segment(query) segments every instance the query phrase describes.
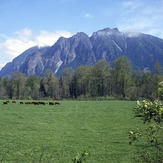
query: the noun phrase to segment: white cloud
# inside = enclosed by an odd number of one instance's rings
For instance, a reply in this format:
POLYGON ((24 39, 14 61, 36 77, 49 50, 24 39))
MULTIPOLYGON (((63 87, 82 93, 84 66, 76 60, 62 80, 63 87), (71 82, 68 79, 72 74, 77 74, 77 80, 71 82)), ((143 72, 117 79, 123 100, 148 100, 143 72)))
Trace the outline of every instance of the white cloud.
POLYGON ((6 65, 4 64, 0 64, 0 70, 6 65))
POLYGON ((36 45, 43 47, 41 46, 50 46, 52 45, 62 36, 67 38, 72 36, 72 34, 66 31, 62 31, 60 30, 53 32, 49 32, 44 30, 40 31, 41 32, 37 35, 34 35, 30 29, 29 29, 26 28, 16 32, 14 33, 18 35, 15 37, 7 37, 6 35, 6 40, 2 43, 0 43, 0 48, 4 48, 3 49, 7 55, 8 54, 13 57, 15 57, 27 49, 33 46, 37 46, 36 45))
POLYGON ((28 38, 32 36, 32 30, 27 28, 23 28, 25 29, 20 29, 22 30, 16 32, 14 33, 20 36, 18 37, 24 37, 28 38))
POLYGON ((124 30, 140 32, 150 34, 159 37, 163 38, 162 29, 162 25, 163 19, 162 14, 163 16, 163 1, 154 1, 150 3, 148 3, 148 1, 137 0, 133 1, 129 0, 131 1, 125 1, 121 3, 121 9, 120 11, 121 15, 118 22, 117 26, 120 30, 124 30))
POLYGON ((40 31, 39 34, 33 34, 32 30, 27 28, 15 32, 13 37, 10 37, 3 34, 0 35, 3 40, 5 41, 1 41, 0 44, 0 69, 5 64, 8 62, 12 61, 12 59, 19 55, 26 50, 31 47, 36 46, 41 46, 39 47, 48 46, 52 46, 61 36, 67 38, 72 36, 72 34, 70 32, 59 30, 53 32, 49 32, 44 30, 40 31))
POLYGON ((123 31, 123 34, 127 35, 126 36, 131 38, 140 36, 141 34, 142 33, 133 32, 123 31))
POLYGON ((137 0, 135 1, 133 1, 129 0, 131 1, 126 1, 122 2, 122 5, 126 11, 127 12, 133 12, 139 8, 140 6, 141 8, 142 2, 137 0))
POLYGON ((5 53, 10 55, 12 58, 15 57, 27 49, 31 47, 36 45, 35 42, 32 41, 22 37, 23 38, 10 38, 6 40, 3 44, 4 51, 5 53))
POLYGON ((66 31, 59 31, 59 30, 54 32, 54 33, 42 30, 38 36, 36 36, 36 41, 38 46, 39 45, 40 47, 44 46, 48 46, 48 45, 52 46, 60 37, 63 37, 61 36, 68 38, 66 37, 71 37, 72 35, 72 34, 66 31))
POLYGON ((93 18, 93 16, 91 14, 87 13, 84 15, 84 17, 89 18, 93 18))

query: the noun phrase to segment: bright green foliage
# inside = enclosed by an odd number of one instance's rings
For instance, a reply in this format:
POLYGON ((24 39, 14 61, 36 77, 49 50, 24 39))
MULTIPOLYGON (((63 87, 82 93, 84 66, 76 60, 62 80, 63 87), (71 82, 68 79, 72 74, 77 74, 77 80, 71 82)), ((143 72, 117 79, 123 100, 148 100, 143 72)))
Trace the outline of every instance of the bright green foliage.
POLYGON ((71 160, 75 163, 83 163, 81 162, 86 161, 86 157, 90 155, 87 151, 85 151, 81 154, 78 153, 77 156, 76 156, 71 160))
POLYGON ((25 98, 28 98, 29 94, 31 98, 34 99, 39 99, 39 90, 40 86, 39 88, 40 84, 40 80, 39 77, 38 77, 35 75, 30 75, 27 79, 25 83, 26 87, 25 92, 25 98))
POLYGON ((16 71, 18 72, 14 72, 13 75, 13 79, 15 86, 15 88, 17 99, 21 99, 22 97, 20 96, 24 93, 21 93, 24 91, 25 79, 25 75, 23 73, 16 71))
POLYGON ((106 60, 102 60, 98 62, 97 62, 91 69, 89 85, 89 91, 90 95, 94 97, 95 96, 102 96, 106 95, 106 90, 108 89, 107 85, 110 72, 109 70, 110 66, 107 62, 106 60))
POLYGON ((58 97, 57 98, 58 93, 58 89, 59 85, 58 87, 59 84, 57 79, 53 73, 52 72, 48 74, 47 81, 47 96, 57 99, 58 97))
POLYGON ((70 87, 73 75, 73 73, 74 73, 72 68, 68 68, 64 69, 61 76, 63 80, 64 95, 65 98, 70 98, 70 87))
POLYGON ((139 128, 138 127, 136 131, 130 131, 129 139, 132 140, 128 143, 131 145, 133 141, 139 140, 138 139, 141 135, 140 130, 139 132, 139 128))
POLYGON ((138 101, 137 100, 137 104, 134 110, 135 110, 135 117, 141 117, 141 118, 147 126, 146 130, 139 131, 138 127, 136 131, 130 131, 129 137, 130 141, 129 143, 130 145, 134 143, 132 142, 138 142, 138 139, 142 144, 142 145, 137 153, 135 153, 134 158, 135 161, 138 162, 149 162, 158 163, 163 162, 163 141, 162 137, 163 133, 163 129, 162 125, 163 119, 163 106, 161 102, 156 101, 152 102, 149 102, 145 100, 141 103, 138 101))
POLYGON ((4 81, 4 86, 7 92, 8 97, 11 99, 14 97, 15 93, 15 83, 13 78, 11 79, 5 78, 4 81))
POLYGON ((128 83, 130 79, 129 78, 129 73, 131 70, 131 65, 128 59, 126 58, 128 57, 123 56, 119 58, 114 61, 113 63, 112 76, 114 77, 113 84, 116 89, 116 95, 119 95, 123 97, 124 99, 126 96, 126 90, 128 86, 128 83))
POLYGON ((158 123, 162 123, 160 122, 163 121, 163 107, 162 103, 158 101, 150 102, 149 102, 145 100, 144 99, 142 104, 138 101, 137 100, 137 104, 135 108, 135 117, 142 117, 143 121, 144 121, 144 123, 148 121, 149 122, 153 121, 152 120, 158 123))
POLYGON ((75 74, 77 87, 77 94, 78 96, 85 95, 89 93, 89 89, 90 73, 90 68, 87 66, 79 66, 76 70, 74 76, 75 74))

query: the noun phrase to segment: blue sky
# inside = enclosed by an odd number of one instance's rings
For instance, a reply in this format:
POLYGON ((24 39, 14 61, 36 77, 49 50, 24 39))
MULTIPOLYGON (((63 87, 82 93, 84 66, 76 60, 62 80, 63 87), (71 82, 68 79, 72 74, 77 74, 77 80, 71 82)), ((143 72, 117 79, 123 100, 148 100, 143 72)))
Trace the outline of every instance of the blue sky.
POLYGON ((109 27, 113 28, 117 27, 120 31, 127 31, 140 32, 153 35, 158 37, 163 38, 163 0, 0 0, 0 70, 7 62, 11 62, 13 58, 14 58, 30 47, 37 45, 42 46, 49 45, 53 45, 61 36, 66 37, 70 37, 78 32, 84 32, 89 35, 101 29, 109 27))

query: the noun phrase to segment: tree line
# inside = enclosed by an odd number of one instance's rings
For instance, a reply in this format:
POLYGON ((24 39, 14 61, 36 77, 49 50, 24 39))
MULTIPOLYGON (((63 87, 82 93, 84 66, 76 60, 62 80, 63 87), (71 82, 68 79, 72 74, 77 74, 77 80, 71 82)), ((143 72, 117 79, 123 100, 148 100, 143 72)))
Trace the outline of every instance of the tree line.
POLYGON ((149 71, 144 73, 139 69, 134 71, 128 59, 124 56, 123 56, 113 61, 111 65, 105 60, 101 60, 94 65, 90 66, 79 66, 75 71, 71 68, 67 68, 63 70, 62 74, 57 78, 50 70, 47 70, 43 77, 39 77, 35 75, 31 75, 27 78, 24 73, 18 72, 14 72, 12 77, 8 77, 0 78, 0 98, 3 99, 36 99, 73 99, 94 99, 100 97, 104 99, 114 98, 115 99, 122 99, 135 100, 140 98, 155 99, 158 97, 157 91, 159 82, 163 81, 163 75, 162 66, 156 61, 151 72, 149 71))

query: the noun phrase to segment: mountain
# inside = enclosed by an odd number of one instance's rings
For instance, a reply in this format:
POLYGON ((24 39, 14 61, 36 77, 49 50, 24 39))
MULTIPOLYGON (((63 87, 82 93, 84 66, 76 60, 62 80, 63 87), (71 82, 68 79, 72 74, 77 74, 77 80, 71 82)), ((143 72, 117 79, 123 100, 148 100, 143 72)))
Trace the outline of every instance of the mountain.
POLYGON ((113 60, 124 55, 129 59, 133 67, 133 69, 137 69, 139 67, 143 70, 152 70, 152 66, 157 59, 163 67, 163 39, 158 38, 153 36, 141 33, 127 32, 121 32, 116 28, 112 29, 106 28, 95 32, 89 37, 86 33, 80 32, 73 36, 69 38, 59 38, 57 42, 53 46, 49 47, 37 48, 39 47, 33 47, 27 50, 14 59, 14 60, 6 65, 0 72, 1 77, 7 76, 11 76, 14 71, 19 71, 26 74, 27 76, 32 75, 37 75, 42 76, 47 69, 51 69, 58 77, 60 75, 64 68, 71 67, 74 69, 81 65, 92 65, 100 60, 105 59, 111 64, 113 60))

